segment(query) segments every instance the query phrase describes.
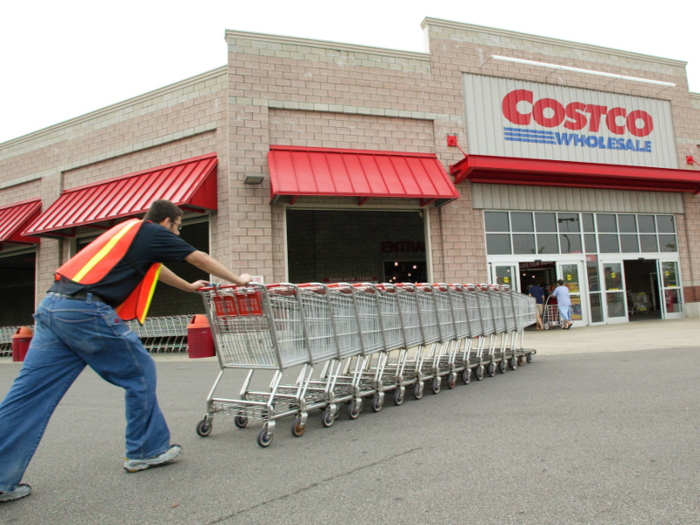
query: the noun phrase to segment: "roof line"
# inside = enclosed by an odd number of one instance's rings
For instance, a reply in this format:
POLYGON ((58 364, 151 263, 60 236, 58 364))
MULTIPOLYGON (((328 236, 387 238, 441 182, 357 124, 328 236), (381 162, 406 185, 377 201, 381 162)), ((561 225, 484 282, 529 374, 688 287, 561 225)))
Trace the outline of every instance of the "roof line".
POLYGON ((619 56, 633 58, 686 68, 688 62, 621 50, 599 46, 551 38, 542 36, 495 28, 440 19, 428 17, 426 17, 420 25, 424 29, 429 25, 441 26, 456 29, 477 31, 502 36, 521 38, 536 42, 556 45, 578 49, 582 49, 606 53, 619 56))
POLYGON ((367 53, 372 54, 395 57, 429 61, 431 57, 429 53, 398 50, 385 48, 344 43, 287 36, 231 30, 226 30, 225 34, 225 38, 228 42, 229 37, 238 38, 244 38, 252 40, 294 45, 302 45, 318 48, 367 53))

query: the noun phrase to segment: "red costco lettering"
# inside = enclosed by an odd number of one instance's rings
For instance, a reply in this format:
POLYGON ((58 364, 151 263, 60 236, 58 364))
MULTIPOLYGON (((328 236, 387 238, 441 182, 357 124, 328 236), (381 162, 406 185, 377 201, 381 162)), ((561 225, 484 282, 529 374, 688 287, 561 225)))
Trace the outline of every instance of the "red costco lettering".
POLYGON ((610 108, 600 105, 583 103, 578 101, 572 102, 565 106, 557 100, 552 98, 545 98, 535 101, 533 92, 525 89, 518 89, 508 93, 502 100, 502 112, 505 118, 510 122, 517 125, 529 125, 532 119, 541 126, 548 128, 554 128, 563 124, 564 128, 571 130, 583 130, 587 125, 590 132, 599 132, 602 120, 610 132, 617 135, 623 135, 626 131, 637 137, 644 137, 649 135, 654 128, 652 115, 643 110, 634 110, 629 113, 627 109, 620 107, 610 108), (520 111, 517 105, 522 102, 527 104, 520 104, 520 111), (620 121, 624 118, 624 124, 620 121))
POLYGON ((616 134, 622 135, 625 131, 625 125, 618 125, 617 121, 617 117, 626 117, 626 109, 617 107, 619 108, 614 108, 609 111, 606 116, 606 125, 610 131, 616 134))
POLYGON ((588 122, 586 117, 583 113, 587 105, 579 102, 573 102, 566 106, 565 111, 566 117, 570 119, 564 123, 564 128, 571 130, 580 130, 584 128, 588 122))
POLYGON ((519 102, 524 101, 532 104, 533 100, 533 92, 526 90, 514 90, 504 97, 502 104, 502 111, 505 117, 512 123, 520 125, 526 125, 530 123, 531 118, 530 114, 523 114, 518 112, 516 107, 519 102))
POLYGON ((651 115, 641 110, 637 110, 630 113, 627 117, 626 122, 628 131, 633 135, 637 137, 643 137, 649 135, 653 129, 653 121, 651 115), (641 128, 636 127, 637 119, 642 119, 643 123, 641 128))
POLYGON ((585 112, 590 113, 589 126, 589 130, 592 132, 598 132, 600 124, 601 116, 607 112, 607 107, 598 105, 587 105, 585 112))
POLYGON ((534 104, 532 110, 532 115, 537 123, 545 127, 554 127, 558 126, 563 122, 565 115, 565 109, 563 105, 554 99, 548 98, 543 98, 534 104), (554 111, 552 117, 546 117, 544 114, 544 110, 548 108, 554 111))

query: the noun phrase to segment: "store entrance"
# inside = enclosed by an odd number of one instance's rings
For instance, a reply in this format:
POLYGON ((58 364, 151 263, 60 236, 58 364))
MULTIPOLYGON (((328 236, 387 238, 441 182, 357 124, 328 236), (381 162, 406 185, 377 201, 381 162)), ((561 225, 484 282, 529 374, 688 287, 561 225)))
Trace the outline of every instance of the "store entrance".
POLYGON ((293 283, 316 282, 328 283, 339 282, 424 282, 429 280, 429 264, 426 251, 424 214, 419 210, 403 211, 300 210, 288 208, 286 213, 288 272, 288 280, 293 283))
POLYGON ((0 326, 34 325, 34 321, 32 316, 35 310, 36 253, 32 248, 32 251, 15 255, 0 257, 0 267, 3 277, 3 283, 0 287, 5 300, 0 303, 0 326))
POLYGON ((519 263, 520 277, 520 293, 529 294, 530 285, 539 284, 547 293, 551 293, 556 287, 556 263, 552 261, 544 261, 542 262, 524 262, 519 263))
POLYGON ((627 296, 628 315, 629 320, 633 322, 650 320, 662 318, 662 306, 660 300, 660 292, 657 268, 657 259, 641 259, 637 260, 624 260, 625 287, 627 296))

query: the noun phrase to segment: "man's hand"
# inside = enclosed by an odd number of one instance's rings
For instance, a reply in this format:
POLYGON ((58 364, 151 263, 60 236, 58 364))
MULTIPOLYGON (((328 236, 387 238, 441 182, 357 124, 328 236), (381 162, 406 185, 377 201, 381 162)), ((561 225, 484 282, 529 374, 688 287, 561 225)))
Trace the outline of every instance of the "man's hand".
POLYGON ((197 281, 189 284, 190 290, 188 291, 192 292, 195 292, 199 289, 210 285, 210 282, 206 280, 199 280, 197 281))
POLYGON ((242 283, 241 285, 245 285, 252 281, 252 276, 248 274, 242 274, 239 276, 239 280, 243 282, 242 283))

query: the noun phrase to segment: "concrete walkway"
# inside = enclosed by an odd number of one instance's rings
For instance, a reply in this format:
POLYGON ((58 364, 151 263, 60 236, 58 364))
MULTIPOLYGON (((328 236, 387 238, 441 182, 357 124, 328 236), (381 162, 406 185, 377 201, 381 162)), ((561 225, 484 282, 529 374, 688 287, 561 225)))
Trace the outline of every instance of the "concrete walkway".
POLYGON ((540 332, 528 330, 525 334, 525 347, 537 349, 538 355, 547 355, 649 350, 668 348, 700 348, 700 318, 685 318, 672 320, 653 320, 580 328, 573 327, 567 331, 557 328, 540 332))
MULTIPOLYGON (((579 328, 573 327, 567 331, 557 328, 539 332, 528 329, 525 333, 525 347, 537 349, 538 355, 552 355, 663 349, 664 348, 700 348, 700 318, 687 318, 674 320, 653 320, 628 323, 579 328)), ((157 361, 178 362, 217 362, 217 357, 190 360, 187 353, 177 353, 175 354, 154 354, 153 356, 157 361)), ((10 357, 1 357, 0 364, 21 364, 12 362, 10 357)))

